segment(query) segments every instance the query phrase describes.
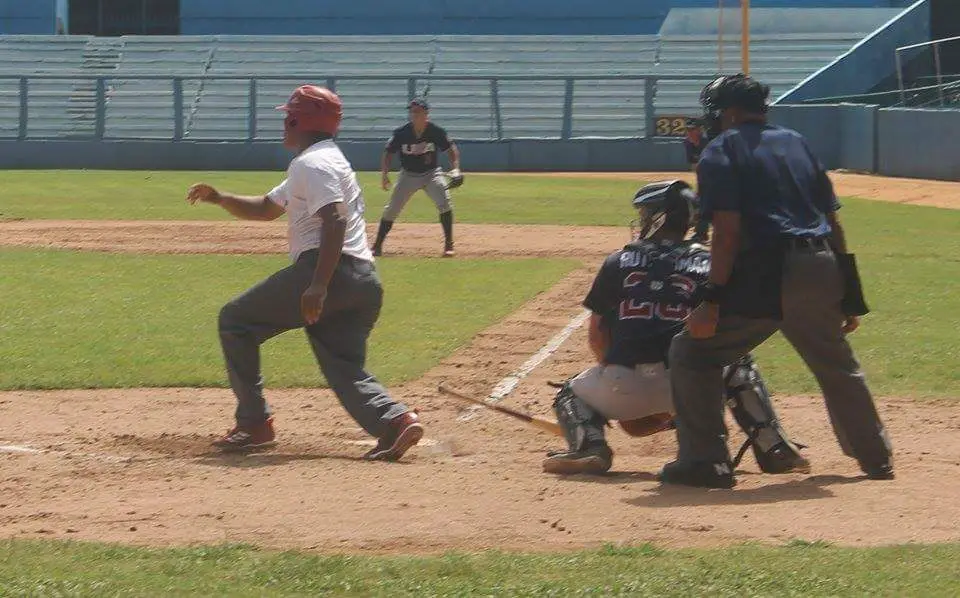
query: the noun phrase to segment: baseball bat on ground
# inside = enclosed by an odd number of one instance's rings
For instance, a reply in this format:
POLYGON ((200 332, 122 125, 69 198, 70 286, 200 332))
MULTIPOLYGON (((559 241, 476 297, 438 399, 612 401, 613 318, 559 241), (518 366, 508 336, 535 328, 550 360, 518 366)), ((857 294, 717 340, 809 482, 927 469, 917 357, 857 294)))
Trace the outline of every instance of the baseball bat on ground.
POLYGON ((484 407, 504 414, 520 420, 552 434, 560 436, 564 435, 561 426, 556 422, 541 418, 507 407, 469 396, 449 387, 444 383, 440 383, 438 390, 442 393, 469 403, 480 405, 484 407))

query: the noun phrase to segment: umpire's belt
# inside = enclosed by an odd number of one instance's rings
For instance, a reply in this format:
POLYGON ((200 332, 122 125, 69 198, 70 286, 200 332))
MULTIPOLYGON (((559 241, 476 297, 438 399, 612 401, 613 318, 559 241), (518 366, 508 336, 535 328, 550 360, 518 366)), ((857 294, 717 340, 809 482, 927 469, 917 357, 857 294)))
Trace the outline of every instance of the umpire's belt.
POLYGON ((829 246, 826 237, 788 237, 784 239, 785 247, 789 250, 798 250, 809 249, 816 250, 827 249, 829 246))

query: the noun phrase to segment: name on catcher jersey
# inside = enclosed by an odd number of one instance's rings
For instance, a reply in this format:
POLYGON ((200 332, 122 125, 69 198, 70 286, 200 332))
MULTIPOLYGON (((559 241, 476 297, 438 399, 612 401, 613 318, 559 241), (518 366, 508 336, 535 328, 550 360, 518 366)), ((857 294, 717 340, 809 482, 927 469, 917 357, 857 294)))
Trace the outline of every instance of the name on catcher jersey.
POLYGON ((633 367, 638 364, 664 362, 673 337, 682 330, 685 319, 700 301, 699 292, 708 277, 710 266, 710 253, 701 245, 688 242, 683 243, 638 241, 609 256, 604 262, 583 305, 602 317, 604 325, 610 332, 610 345, 605 359, 607 363, 633 367))
POLYGON ((445 129, 429 121, 422 133, 418 137, 411 122, 395 130, 386 148, 389 153, 399 153, 402 170, 413 173, 425 173, 438 168, 438 151, 447 151, 452 146, 445 129))

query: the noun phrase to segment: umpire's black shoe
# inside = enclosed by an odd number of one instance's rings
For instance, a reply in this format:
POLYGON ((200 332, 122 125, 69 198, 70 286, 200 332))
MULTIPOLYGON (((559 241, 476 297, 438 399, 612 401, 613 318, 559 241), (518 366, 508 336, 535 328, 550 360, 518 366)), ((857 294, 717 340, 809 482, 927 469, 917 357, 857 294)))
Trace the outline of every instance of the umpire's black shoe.
POLYGON ((664 466, 659 475, 659 479, 661 483, 696 487, 726 489, 733 488, 736 484, 731 463, 727 462, 686 462, 674 461, 664 466))
POLYGON ((799 448, 791 442, 782 442, 765 452, 761 452, 754 447, 755 457, 760 468, 764 473, 773 474, 798 473, 808 474, 811 470, 810 462, 799 453, 799 448))

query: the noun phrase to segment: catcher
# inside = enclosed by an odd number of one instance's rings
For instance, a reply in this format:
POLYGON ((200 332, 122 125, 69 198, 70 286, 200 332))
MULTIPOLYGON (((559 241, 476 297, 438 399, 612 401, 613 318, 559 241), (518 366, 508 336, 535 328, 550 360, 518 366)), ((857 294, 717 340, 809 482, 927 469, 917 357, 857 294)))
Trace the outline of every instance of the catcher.
MULTIPOLYGON (((686 318, 699 301, 699 295, 710 268, 709 250, 694 240, 685 241, 688 231, 698 223, 698 198, 689 185, 679 180, 648 185, 637 191, 632 204, 639 212, 639 231, 632 225, 633 242, 606 258, 583 304, 592 312, 589 327, 589 345, 599 363, 564 384, 557 393, 553 407, 568 442, 568 449, 549 453, 543 464, 544 472, 560 474, 601 474, 611 469, 613 452, 605 440, 604 428, 609 420, 617 420, 628 435, 645 436, 672 428, 673 412, 667 357, 672 338, 682 329, 686 318)), ((767 390, 749 354, 725 370, 723 390, 728 407, 748 438, 735 461, 736 465, 750 446, 762 471, 769 473, 809 472, 809 463, 799 452, 800 446, 790 440, 780 425, 767 390)))

